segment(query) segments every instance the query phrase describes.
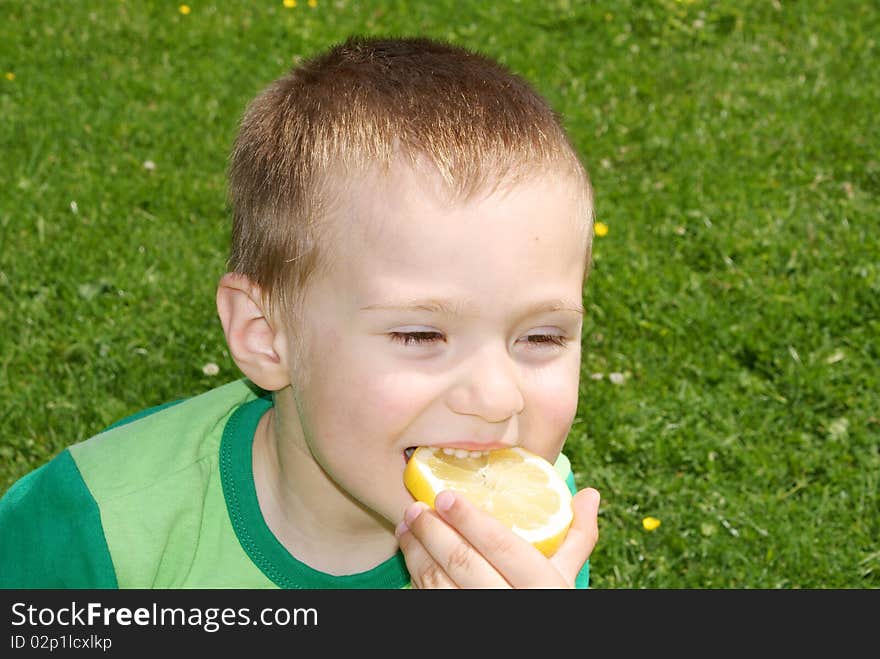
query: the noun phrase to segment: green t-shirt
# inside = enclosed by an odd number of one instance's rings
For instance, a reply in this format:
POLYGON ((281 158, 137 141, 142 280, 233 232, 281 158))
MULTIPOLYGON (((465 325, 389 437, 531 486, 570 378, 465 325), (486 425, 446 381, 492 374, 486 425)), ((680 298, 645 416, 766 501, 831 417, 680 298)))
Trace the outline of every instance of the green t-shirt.
MULTIPOLYGON (((49 462, 18 480, 0 500, 0 588, 403 588, 411 582, 401 551, 365 573, 337 576, 316 571, 293 557, 273 535, 260 511, 253 479, 251 450, 257 422, 272 404, 271 395, 240 379, 186 400, 146 410, 83 442, 71 446, 49 462)), ((568 461, 563 454, 556 465, 574 491, 574 482, 568 461)), ((576 581, 577 588, 589 587, 589 561, 576 581)))

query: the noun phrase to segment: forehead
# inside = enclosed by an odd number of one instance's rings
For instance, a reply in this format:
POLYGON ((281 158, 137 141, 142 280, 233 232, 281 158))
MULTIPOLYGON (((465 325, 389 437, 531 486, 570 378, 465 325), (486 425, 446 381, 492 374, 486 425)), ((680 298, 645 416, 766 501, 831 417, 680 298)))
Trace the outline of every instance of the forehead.
POLYGON ((488 179, 478 189, 462 191, 459 186, 445 180, 424 160, 408 163, 399 158, 386 170, 373 169, 346 181, 328 218, 330 233, 324 247, 334 251, 355 239, 361 247, 397 244, 402 247, 407 237, 428 239, 432 234, 464 228, 478 232, 489 224, 497 230, 496 237, 502 239, 520 214, 529 214, 529 227, 538 243, 548 230, 564 231, 587 252, 591 235, 591 200, 588 185, 584 179, 560 168, 500 179, 488 179), (464 222, 466 227, 455 226, 456 220, 464 222), (541 203, 534 203, 539 196, 541 203))
POLYGON ((409 299, 432 297, 469 301, 472 307, 486 309, 502 301, 519 304, 527 297, 535 303, 548 299, 579 299, 587 255, 587 222, 581 192, 576 183, 562 177, 538 176, 483 191, 464 200, 452 196, 442 182, 412 168, 401 168, 382 176, 369 176, 351 183, 330 216, 331 234, 321 248, 326 257, 326 285, 321 288, 341 304, 373 304, 386 298, 409 299))

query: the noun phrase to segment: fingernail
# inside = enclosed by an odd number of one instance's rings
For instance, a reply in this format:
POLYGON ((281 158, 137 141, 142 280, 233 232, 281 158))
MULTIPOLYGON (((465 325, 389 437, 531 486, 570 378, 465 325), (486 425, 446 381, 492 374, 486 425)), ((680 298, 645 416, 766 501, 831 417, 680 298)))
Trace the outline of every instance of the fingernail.
POLYGON ((422 512, 426 506, 424 504, 417 502, 408 507, 405 513, 404 521, 408 526, 412 524, 422 512))
POLYGON ((395 529, 395 536, 400 537, 409 530, 409 528, 405 520, 402 520, 395 529))
POLYGON ((454 504, 455 498, 454 494, 448 490, 444 490, 435 497, 434 505, 437 510, 445 512, 449 510, 452 506, 454 504))

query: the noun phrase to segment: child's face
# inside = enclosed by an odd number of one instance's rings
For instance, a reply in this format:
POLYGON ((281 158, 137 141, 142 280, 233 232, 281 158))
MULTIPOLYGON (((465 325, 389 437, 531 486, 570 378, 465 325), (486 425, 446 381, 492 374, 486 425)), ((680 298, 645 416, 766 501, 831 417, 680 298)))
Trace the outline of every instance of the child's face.
POLYGON ((557 176, 529 182, 466 204, 446 205, 407 168, 400 167, 386 181, 358 184, 333 220, 332 267, 312 280, 304 304, 306 386, 296 394, 301 423, 307 447, 329 477, 351 497, 396 524, 411 499, 402 482, 407 448, 426 445, 477 451, 519 444, 553 462, 561 449, 575 415, 578 397, 585 236, 574 184, 557 176))

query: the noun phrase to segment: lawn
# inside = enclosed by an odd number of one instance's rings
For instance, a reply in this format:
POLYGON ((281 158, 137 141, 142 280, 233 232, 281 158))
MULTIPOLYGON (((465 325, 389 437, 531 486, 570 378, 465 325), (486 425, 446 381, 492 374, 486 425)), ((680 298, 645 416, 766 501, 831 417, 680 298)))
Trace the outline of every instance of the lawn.
POLYGON ((529 79, 560 112, 594 181, 598 217, 608 232, 596 238, 594 267, 585 291, 584 361, 579 411, 566 446, 578 483, 601 491, 600 540, 591 560, 593 588, 880 588, 880 111, 880 6, 858 0, 713 2, 694 0, 499 2, 313 2, 193 2, 185 9, 176 2, 3 2, 0 13, 0 491, 71 444, 142 408, 198 393, 240 376, 227 352, 214 307, 214 288, 224 268, 231 233, 224 174, 240 114, 251 97, 301 58, 353 34, 417 34, 441 38, 488 53, 529 79))

